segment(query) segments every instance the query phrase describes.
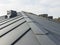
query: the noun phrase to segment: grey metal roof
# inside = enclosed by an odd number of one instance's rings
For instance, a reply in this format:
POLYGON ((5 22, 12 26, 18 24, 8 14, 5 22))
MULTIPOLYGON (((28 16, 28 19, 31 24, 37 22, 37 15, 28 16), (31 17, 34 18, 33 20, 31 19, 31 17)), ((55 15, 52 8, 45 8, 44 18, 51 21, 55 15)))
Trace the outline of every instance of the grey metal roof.
POLYGON ((21 15, 17 14, 19 15, 15 17, 10 19, 5 19, 7 20, 3 19, 4 20, 0 22, 0 45, 60 45, 60 37, 59 39, 60 35, 60 24, 47 19, 42 17, 37 16, 37 15, 32 14, 25 12, 27 13, 21 12, 19 12, 20 14, 21 15))
MULTIPOLYGON (((35 24, 36 26, 39 27, 40 30, 38 30, 35 32, 40 31, 40 32, 43 31, 44 33, 46 33, 45 35, 42 35, 40 34, 38 35, 38 34, 36 34, 40 43, 42 43, 42 45, 53 45, 51 43, 54 42, 55 44, 54 45, 56 44, 56 45, 60 45, 60 24, 49 20, 43 17, 40 17, 36 15, 30 14, 29 13, 25 13, 26 16, 28 16, 28 18, 32 20, 33 23, 35 24), (41 30, 41 31, 40 30, 41 30), (41 38, 42 37, 42 38, 41 38), (43 39, 44 38, 44 39, 43 39), (45 40, 45 41, 44 41, 45 40)), ((34 27, 34 26, 32 28, 34 27)))

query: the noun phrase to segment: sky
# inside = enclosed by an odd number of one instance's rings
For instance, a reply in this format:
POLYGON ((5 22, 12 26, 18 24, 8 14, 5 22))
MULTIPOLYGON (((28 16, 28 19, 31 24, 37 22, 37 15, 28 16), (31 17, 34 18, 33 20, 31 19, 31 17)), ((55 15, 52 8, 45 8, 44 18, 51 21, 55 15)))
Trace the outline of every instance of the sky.
POLYGON ((7 10, 14 10, 19 11, 17 12, 24 11, 31 12, 37 14, 48 14, 49 16, 53 16, 55 18, 60 17, 60 0, 0 0, 0 16, 6 15, 7 14, 7 10))

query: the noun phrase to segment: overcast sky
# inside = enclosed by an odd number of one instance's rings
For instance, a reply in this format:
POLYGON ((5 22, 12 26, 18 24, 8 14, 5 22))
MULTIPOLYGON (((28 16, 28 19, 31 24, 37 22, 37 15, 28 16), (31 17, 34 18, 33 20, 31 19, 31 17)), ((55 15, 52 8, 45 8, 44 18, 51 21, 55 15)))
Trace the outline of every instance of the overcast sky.
POLYGON ((6 11, 9 10, 10 10, 23 11, 21 10, 25 11, 32 12, 37 14, 46 13, 49 15, 51 15, 55 17, 60 17, 60 0, 0 0, 0 16, 5 15, 6 15, 6 11))

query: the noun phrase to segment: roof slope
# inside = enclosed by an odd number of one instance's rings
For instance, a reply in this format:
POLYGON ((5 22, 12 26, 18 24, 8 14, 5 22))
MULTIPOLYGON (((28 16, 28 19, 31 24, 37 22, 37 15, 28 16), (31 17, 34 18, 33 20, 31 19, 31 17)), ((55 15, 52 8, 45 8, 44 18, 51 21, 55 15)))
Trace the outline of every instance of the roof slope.
MULTIPOLYGON (((53 45, 51 44, 53 40, 54 43, 56 43, 57 45, 60 45, 60 24, 56 22, 54 22, 53 20, 50 20, 43 17, 42 17, 41 16, 39 17, 38 15, 34 15, 26 12, 25 13, 23 12, 28 18, 31 19, 32 21, 39 28, 39 30, 37 29, 37 31, 36 31, 37 34, 36 34, 39 41, 42 45, 53 45), (43 31, 45 33, 45 35, 42 35, 40 33, 38 33, 40 31, 40 32, 43 31), (40 31, 40 30, 42 30, 40 31), (39 31, 37 32, 37 31, 39 31), (51 43, 50 43, 51 42, 51 43)), ((34 26, 31 27, 34 28, 34 26)), ((36 29, 36 28, 35 29, 36 29)))
POLYGON ((32 14, 25 12, 27 13, 21 12, 19 13, 21 14, 13 18, 4 20, 0 22, 0 45, 60 45, 59 41, 60 43, 60 37, 59 39, 60 35, 60 29, 59 31, 60 27, 59 29, 60 25, 60 24, 49 20, 45 18, 37 16, 37 15, 32 14), (22 15, 22 16, 21 17, 21 15, 22 15))

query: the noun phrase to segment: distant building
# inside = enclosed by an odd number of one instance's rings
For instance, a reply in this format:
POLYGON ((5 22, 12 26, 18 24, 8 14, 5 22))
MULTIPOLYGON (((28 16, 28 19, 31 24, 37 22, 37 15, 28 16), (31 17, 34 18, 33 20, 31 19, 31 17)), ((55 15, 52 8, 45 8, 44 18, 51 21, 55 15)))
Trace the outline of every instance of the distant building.
POLYGON ((41 14, 38 16, 46 17, 47 19, 48 15, 49 14, 41 14))
POLYGON ((53 16, 48 16, 48 19, 53 19, 53 16))

